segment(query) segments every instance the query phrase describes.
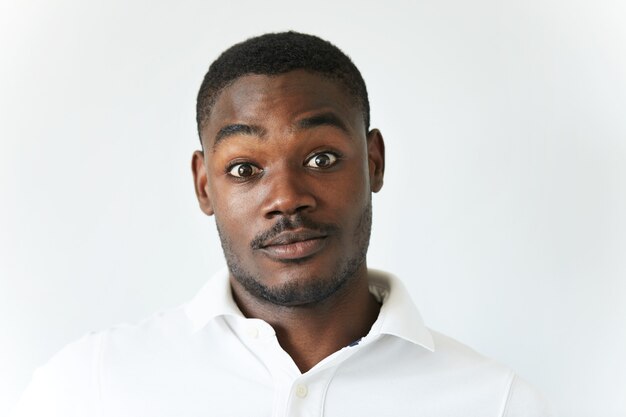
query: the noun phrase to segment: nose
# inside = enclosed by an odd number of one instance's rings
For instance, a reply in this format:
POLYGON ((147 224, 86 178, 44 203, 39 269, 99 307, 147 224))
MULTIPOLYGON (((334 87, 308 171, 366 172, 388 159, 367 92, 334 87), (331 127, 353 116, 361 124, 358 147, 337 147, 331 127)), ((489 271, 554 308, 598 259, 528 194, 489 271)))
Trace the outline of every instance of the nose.
POLYGON ((317 201, 312 188, 303 174, 298 175, 297 169, 280 169, 266 176, 268 190, 264 204, 263 211, 266 218, 271 219, 278 216, 290 216, 298 213, 312 211, 317 207, 317 201))

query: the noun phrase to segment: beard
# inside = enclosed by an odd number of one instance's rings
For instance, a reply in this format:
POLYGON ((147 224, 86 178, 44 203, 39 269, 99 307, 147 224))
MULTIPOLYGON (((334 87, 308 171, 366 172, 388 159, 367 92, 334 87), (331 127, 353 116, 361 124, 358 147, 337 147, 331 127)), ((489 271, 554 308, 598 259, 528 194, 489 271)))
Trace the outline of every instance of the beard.
MULTIPOLYGON (((222 232, 216 218, 216 225, 227 264, 232 277, 250 294, 256 298, 275 305, 284 306, 291 306, 321 303, 342 289, 356 277, 356 273, 365 263, 371 233, 372 215, 371 197, 361 212, 357 226, 353 236, 355 251, 343 259, 339 259, 337 263, 326 276, 317 276, 304 279, 294 279, 279 285, 270 286, 266 284, 261 276, 256 275, 246 268, 240 257, 233 249, 233 245, 227 234, 222 232)), ((254 238, 250 245, 254 249, 261 242, 286 230, 291 230, 301 227, 328 232, 338 230, 337 226, 317 223, 299 214, 290 217, 283 217, 269 230, 260 234, 254 238)), ((293 264, 306 263, 306 259, 288 261, 293 264)))

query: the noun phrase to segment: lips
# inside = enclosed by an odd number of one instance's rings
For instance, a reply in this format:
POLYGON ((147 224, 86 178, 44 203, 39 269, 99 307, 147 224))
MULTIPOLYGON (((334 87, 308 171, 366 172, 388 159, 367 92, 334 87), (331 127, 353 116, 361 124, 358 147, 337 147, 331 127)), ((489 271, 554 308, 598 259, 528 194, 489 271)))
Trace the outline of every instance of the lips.
POLYGON ((298 231, 292 231, 284 232, 268 240, 261 245, 259 249, 270 258, 281 261, 297 260, 309 257, 323 249, 326 243, 327 235, 321 232, 312 230, 300 230, 298 231))

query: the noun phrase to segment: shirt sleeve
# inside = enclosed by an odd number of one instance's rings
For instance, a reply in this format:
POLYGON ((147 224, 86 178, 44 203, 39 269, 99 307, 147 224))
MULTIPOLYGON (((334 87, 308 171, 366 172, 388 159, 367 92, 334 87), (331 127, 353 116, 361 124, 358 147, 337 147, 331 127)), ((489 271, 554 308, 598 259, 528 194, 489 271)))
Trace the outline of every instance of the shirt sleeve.
POLYGON ((515 375, 512 380, 504 410, 503 417, 556 417, 550 405, 538 391, 524 380, 515 375))
POLYGON ((54 356, 47 364, 36 370, 30 383, 11 412, 10 417, 73 417, 98 416, 97 407, 99 386, 98 379, 99 353, 101 336, 97 334, 90 334, 67 346, 54 356))

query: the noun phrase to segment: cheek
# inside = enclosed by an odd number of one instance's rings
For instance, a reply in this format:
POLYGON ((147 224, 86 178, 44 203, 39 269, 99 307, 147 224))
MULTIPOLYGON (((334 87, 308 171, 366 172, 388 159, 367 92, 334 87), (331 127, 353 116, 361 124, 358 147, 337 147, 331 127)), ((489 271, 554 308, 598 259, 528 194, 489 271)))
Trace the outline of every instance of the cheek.
POLYGON ((256 201, 254 192, 232 189, 234 187, 226 187, 218 182, 213 182, 210 187, 210 194, 214 211, 215 221, 222 232, 227 234, 230 240, 237 244, 239 238, 248 238, 251 228, 247 226, 252 224, 255 218, 255 213, 256 201))
POLYGON ((324 206, 334 212, 336 216, 341 216, 341 221, 348 224, 356 222, 358 218, 357 214, 361 212, 367 205, 370 197, 369 178, 363 173, 363 169, 361 165, 357 165, 351 169, 344 171, 338 176, 331 181, 324 182, 321 186, 319 194, 324 206))

